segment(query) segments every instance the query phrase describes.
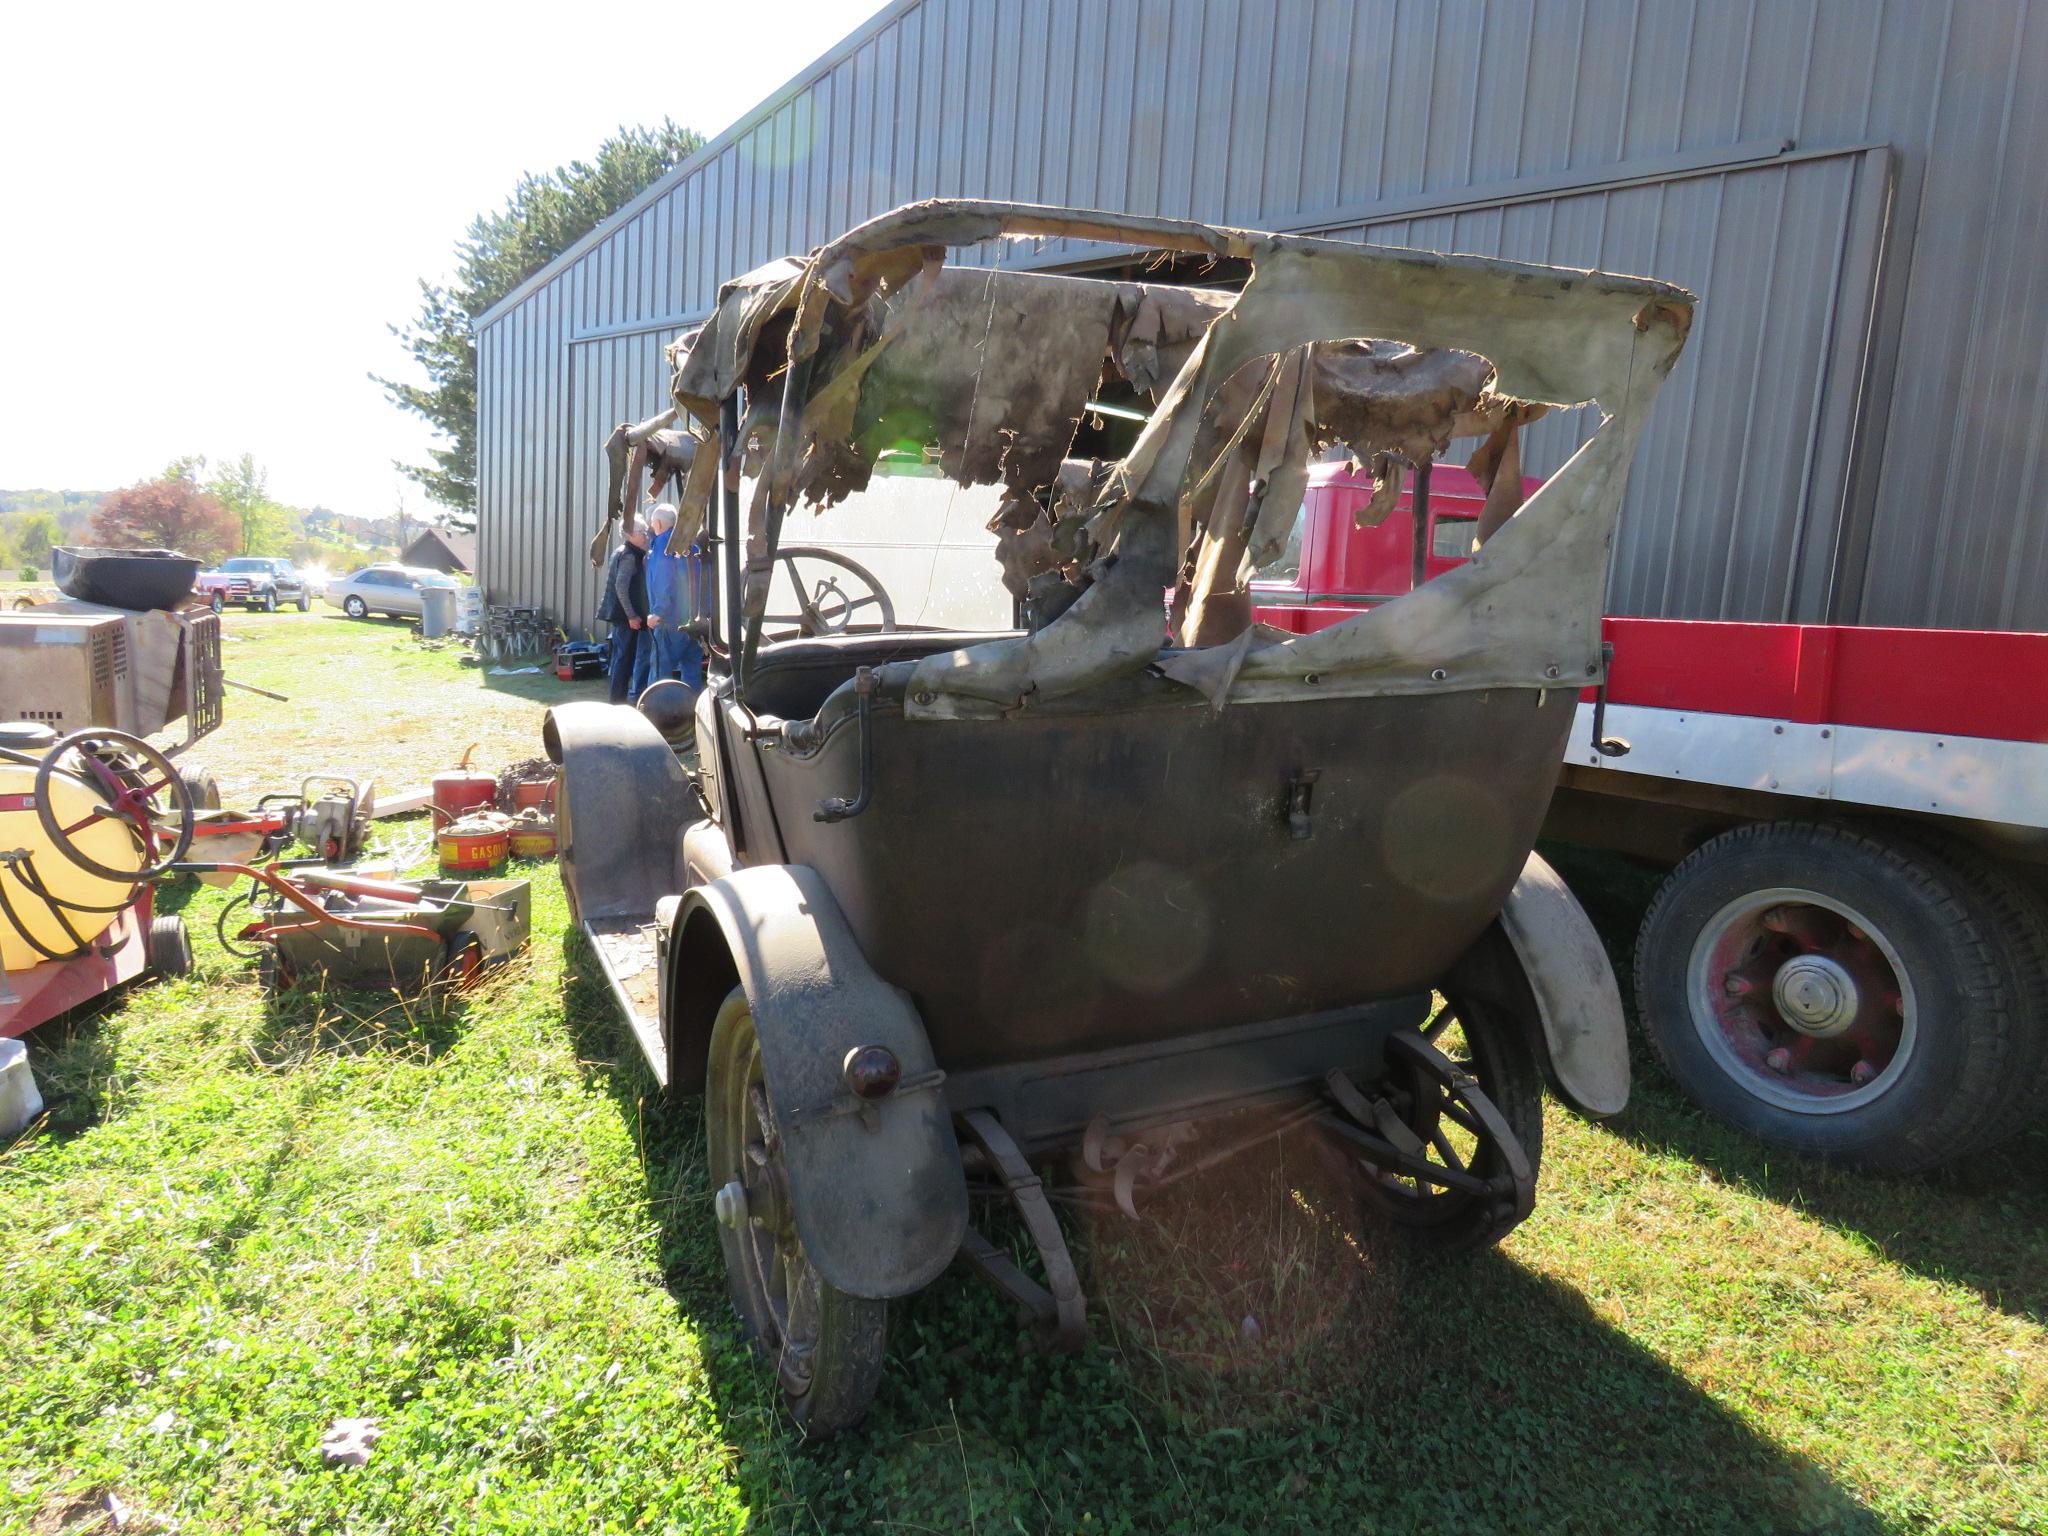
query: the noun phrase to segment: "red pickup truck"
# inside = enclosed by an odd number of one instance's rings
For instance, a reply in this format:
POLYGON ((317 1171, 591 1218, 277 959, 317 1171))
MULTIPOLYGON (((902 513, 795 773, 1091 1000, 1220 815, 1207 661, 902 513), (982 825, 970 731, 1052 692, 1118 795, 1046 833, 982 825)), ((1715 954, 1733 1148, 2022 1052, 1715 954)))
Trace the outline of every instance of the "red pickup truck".
MULTIPOLYGON (((2048 1109, 2048 635, 1609 617, 1604 628, 1613 653, 1604 695, 1584 693, 1546 828, 1552 836, 1628 852, 1673 867, 1645 913, 1635 949, 1636 1014, 1671 1075, 1709 1112, 1782 1146, 1900 1172, 1968 1154, 2042 1121, 2048 1109)), ((1394 597, 1470 558, 1483 493, 1464 469, 1441 465, 1376 528, 1355 525, 1373 484, 1345 463, 1316 466, 1288 550, 1251 583, 1260 622, 1306 634, 1394 597)))

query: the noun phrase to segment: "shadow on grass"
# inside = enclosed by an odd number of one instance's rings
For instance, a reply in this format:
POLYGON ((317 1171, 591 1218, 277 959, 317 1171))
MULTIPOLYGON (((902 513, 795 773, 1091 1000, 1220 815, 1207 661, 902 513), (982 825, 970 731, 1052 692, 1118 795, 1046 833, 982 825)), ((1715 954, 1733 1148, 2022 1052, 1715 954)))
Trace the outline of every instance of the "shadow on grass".
MULTIPOLYGON (((1878 1531, 1882 1524, 1816 1465, 1758 1435, 1655 1357, 1600 1320, 1578 1294, 1493 1252, 1467 1261, 1431 1261, 1356 1218, 1355 1189, 1332 1186, 1329 1160, 1297 1148, 1248 1157, 1164 1194, 1144 1225, 1062 1211, 1091 1299, 1091 1343, 1074 1358, 1030 1353, 1008 1305, 957 1267, 920 1295, 892 1305, 889 1362, 876 1406, 863 1426, 824 1444, 805 1444, 741 1340, 727 1300, 704 1170, 699 1100, 665 1103, 614 1010, 595 960, 574 930, 565 935, 565 1019, 591 1085, 607 1093, 641 1153, 646 1204, 659 1220, 661 1269, 680 1324, 695 1331, 756 1529, 1256 1531, 1276 1528, 1397 1531, 1662 1530, 1803 1533, 1878 1531)), ((1015 1223, 979 1210, 975 1221, 999 1242, 1017 1240, 1015 1223)))
POLYGON ((514 663, 519 666, 534 665, 542 669, 536 673, 495 673, 488 665, 476 668, 484 685, 494 691, 543 705, 552 705, 582 699, 602 702, 606 696, 606 680, 602 677, 566 682, 556 677, 550 662, 536 659, 514 663))
MULTIPOLYGON (((1637 1144, 1677 1152, 1726 1183, 1859 1235, 1887 1259, 1923 1275, 1970 1289, 1995 1308, 2048 1324, 2048 1122, 2005 1145, 1916 1177, 1888 1179, 1867 1175, 1773 1148, 1710 1118, 1687 1101, 1646 1048, 1634 1051, 1637 1081, 1632 1107, 1609 1127, 1637 1144)), ((1545 845, 1544 850, 1586 907, 1610 952, 1634 1021, 1630 982, 1637 926, 1665 871, 1624 856, 1567 844, 1545 845)))

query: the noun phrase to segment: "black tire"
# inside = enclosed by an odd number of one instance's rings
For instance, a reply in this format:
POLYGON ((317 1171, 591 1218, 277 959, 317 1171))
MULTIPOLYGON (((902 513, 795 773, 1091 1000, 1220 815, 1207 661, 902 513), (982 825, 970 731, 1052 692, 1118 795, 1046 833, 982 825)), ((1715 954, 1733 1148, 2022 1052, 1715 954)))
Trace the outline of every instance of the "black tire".
POLYGON ((709 1175, 716 1193, 736 1183, 748 1191, 748 1213, 735 1225, 720 1224, 719 1235, 734 1309, 758 1353, 773 1365, 791 1418, 810 1437, 821 1438, 851 1427, 865 1415, 879 1386, 887 1340, 887 1304, 837 1291, 809 1268, 789 1212, 779 1167, 779 1141, 749 1135, 758 1123, 755 1103, 766 1104, 759 1049, 745 992, 735 988, 722 1005, 712 1030, 705 1093, 709 1175), (815 1336, 799 1340, 787 1337, 791 1285, 803 1296, 814 1286, 815 1336), (750 1140, 762 1149, 761 1158, 748 1157, 750 1140), (774 1289, 779 1275, 785 1302, 779 1305, 774 1289))
POLYGON ((368 618, 368 608, 364 600, 359 595, 351 594, 345 598, 343 606, 345 614, 352 619, 361 620, 368 618))
POLYGON ((213 613, 217 616, 222 614, 226 606, 225 596, 223 591, 216 589, 209 594, 208 605, 213 613))
MULTIPOLYGON (((1543 1136, 1542 1071, 1532 1027, 1502 1009, 1461 995, 1446 997, 1445 1007, 1425 1025, 1425 1035, 1478 1085, 1499 1112, 1520 1147, 1533 1182, 1540 1174, 1543 1136)), ((1396 1228, 1416 1247, 1446 1255, 1464 1254, 1499 1243, 1525 1216, 1473 1195, 1450 1190, 1430 1190, 1377 1176, 1368 1166, 1360 1200, 1368 1214, 1396 1228)), ((1429 1109, 1428 1082, 1390 1054, 1388 1086, 1398 1090, 1403 1120, 1423 1139, 1444 1123, 1429 1109)), ((1483 1143, 1472 1150, 1471 1170, 1485 1177, 1499 1176, 1508 1166, 1501 1150, 1483 1143)))
POLYGON ((1961 875, 1966 893, 1982 906, 1982 921, 1994 934, 1993 949, 2006 970, 2011 1019, 2010 1052, 2004 1073, 2004 1099, 1986 1115, 1979 1148, 1996 1145, 2048 1116, 2048 901, 2011 867, 1979 849, 1930 828, 1915 827, 1909 830, 1887 828, 1875 834, 1918 843, 1936 858, 1943 859, 1961 875))
POLYGON ((299 612, 304 613, 309 611, 311 602, 309 592, 302 590, 296 600, 296 605, 299 612))
POLYGON ((1998 956, 1996 917, 1954 862, 1913 839, 1829 824, 1781 822, 1740 827, 1705 844, 1676 868, 1652 901, 1639 934, 1636 962, 1637 1010, 1657 1055, 1678 1084, 1709 1114, 1773 1144, 1885 1173, 1917 1172, 1983 1145, 2006 1098, 2005 1074, 2012 1055, 2011 973, 1998 956))
POLYGON ((190 974, 194 965, 194 957, 186 927, 181 916, 167 915, 154 918, 146 939, 146 957, 151 970, 165 977, 182 977, 190 974))
POLYGON ((277 611, 279 604, 275 588, 265 590, 260 601, 261 612, 272 613, 277 611))
POLYGON ((223 804, 215 776, 203 765, 188 762, 179 767, 178 774, 195 811, 219 810, 223 804))
POLYGON ((483 943, 472 930, 460 930, 445 939, 443 954, 433 977, 434 984, 444 991, 459 991, 472 984, 482 974, 485 964, 483 943))

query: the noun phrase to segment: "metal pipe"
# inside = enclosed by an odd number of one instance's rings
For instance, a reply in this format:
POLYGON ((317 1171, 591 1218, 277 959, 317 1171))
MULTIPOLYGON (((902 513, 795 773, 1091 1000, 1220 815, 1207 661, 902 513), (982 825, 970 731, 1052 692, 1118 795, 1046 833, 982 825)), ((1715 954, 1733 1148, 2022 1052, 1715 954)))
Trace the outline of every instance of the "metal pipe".
POLYGON ((1411 517, 1413 530, 1411 572, 1411 590, 1419 588, 1426 580, 1426 560, 1430 546, 1429 511, 1429 493, 1433 459, 1426 458, 1415 465, 1411 507, 1411 517))
POLYGON ((740 414, 737 392, 721 403, 718 443, 721 535, 718 542, 723 545, 718 562, 723 583, 723 612, 713 612, 713 629, 724 641, 728 671, 734 676, 735 698, 744 701, 744 681, 739 677, 737 625, 742 611, 740 582, 744 543, 741 535, 739 486, 734 461, 738 445, 740 414))

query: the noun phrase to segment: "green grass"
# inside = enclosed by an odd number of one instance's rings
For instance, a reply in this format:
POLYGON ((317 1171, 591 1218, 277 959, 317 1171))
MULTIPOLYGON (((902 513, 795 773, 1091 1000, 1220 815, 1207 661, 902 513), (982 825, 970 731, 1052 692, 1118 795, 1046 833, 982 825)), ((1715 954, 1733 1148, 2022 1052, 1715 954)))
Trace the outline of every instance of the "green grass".
POLYGON ((223 615, 223 666, 227 678, 288 696, 287 704, 231 687, 227 692, 224 725, 191 752, 213 770, 229 802, 271 790, 296 789, 299 776, 318 771, 368 779, 387 792, 417 788, 474 743, 476 765, 494 768, 540 754, 537 705, 569 698, 604 698, 601 682, 559 683, 550 672, 496 676, 459 667, 460 647, 451 641, 432 649, 414 639, 407 621, 380 619, 353 620, 317 601, 309 613, 229 611, 223 615))
MULTIPOLYGON (((1636 1101, 1618 1121, 1594 1127, 1552 1107, 1539 1208, 1499 1253, 1454 1266, 1417 1261, 1353 1218, 1345 1190, 1301 1147, 1169 1191, 1146 1227, 1067 1216, 1091 1298, 1092 1343, 1071 1360, 1019 1352, 1017 1326, 990 1291, 955 1272, 893 1312, 890 1371, 870 1422, 824 1447, 791 1433, 729 1320, 704 1182, 697 1106, 661 1104, 612 1014, 549 868, 538 867, 535 941, 511 969, 456 1003, 403 1007, 376 995, 292 995, 274 1009, 209 935, 221 892, 173 891, 200 935, 201 971, 31 1037, 52 1119, 0 1161, 0 1530, 99 1530, 112 1492, 136 1529, 194 1532, 713 1531, 2048 1532, 2048 1151, 2040 1137, 1926 1181, 1876 1181, 1779 1158, 1711 1125, 1640 1060, 1636 1101), (325 1468, 317 1442, 331 1419, 368 1414, 386 1431, 366 1468, 325 1468)), ((466 744, 476 711, 513 701, 384 629, 333 622, 317 631, 327 675, 434 707, 441 734, 411 744, 421 776, 466 744)), ((1640 879, 1624 865, 1581 858, 1570 869, 1619 943, 1640 910, 1640 879)), ((284 705, 252 744, 271 788, 310 768, 284 705)), ((229 670, 296 665, 290 615, 229 670)))

